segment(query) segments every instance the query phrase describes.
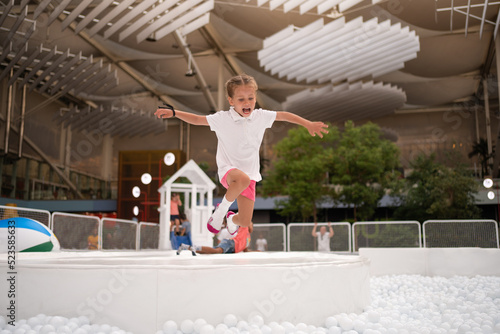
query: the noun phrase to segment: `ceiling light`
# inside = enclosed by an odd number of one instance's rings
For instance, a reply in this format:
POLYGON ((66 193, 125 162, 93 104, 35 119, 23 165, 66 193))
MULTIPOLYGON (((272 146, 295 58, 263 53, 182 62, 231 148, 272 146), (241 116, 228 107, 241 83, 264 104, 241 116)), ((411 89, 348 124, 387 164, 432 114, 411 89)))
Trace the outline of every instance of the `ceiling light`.
POLYGON ((258 53, 258 57, 260 64, 264 69, 281 78, 285 76, 289 80, 323 83, 328 82, 336 83, 345 80, 352 81, 369 76, 376 77, 404 67, 404 62, 415 58, 420 47, 418 36, 407 27, 401 27, 400 22, 392 25, 389 20, 379 23, 377 17, 364 22, 362 16, 345 23, 346 18, 342 17, 325 25, 322 18, 304 27, 300 28, 290 26, 265 39, 262 48, 258 53))

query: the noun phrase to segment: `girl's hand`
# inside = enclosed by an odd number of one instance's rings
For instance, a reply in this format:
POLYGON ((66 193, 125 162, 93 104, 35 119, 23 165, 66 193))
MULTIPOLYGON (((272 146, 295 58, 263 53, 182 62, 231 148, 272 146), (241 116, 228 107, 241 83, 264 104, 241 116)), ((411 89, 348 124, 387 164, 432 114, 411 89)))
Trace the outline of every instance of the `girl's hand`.
POLYGON ((170 109, 164 108, 158 108, 156 112, 153 114, 157 117, 162 119, 165 118, 170 118, 174 116, 174 112, 170 109))
POLYGON ((307 125, 307 129, 311 136, 313 136, 317 135, 321 138, 323 138, 323 133, 327 134, 328 132, 327 127, 328 129, 328 125, 324 123, 319 121, 320 122, 310 122, 308 126, 307 125))

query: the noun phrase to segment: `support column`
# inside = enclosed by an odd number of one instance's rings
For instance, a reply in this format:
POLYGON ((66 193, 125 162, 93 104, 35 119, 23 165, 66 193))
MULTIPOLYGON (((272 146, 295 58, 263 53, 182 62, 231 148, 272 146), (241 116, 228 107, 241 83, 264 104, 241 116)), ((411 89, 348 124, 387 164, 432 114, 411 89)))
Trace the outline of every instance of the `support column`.
POLYGON ((18 135, 19 133, 18 152, 18 158, 22 158, 22 152, 24 137, 25 120, 26 104, 26 92, 27 88, 25 84, 22 88, 22 95, 20 121, 19 130, 18 135))
POLYGON ((26 163, 25 166, 24 186, 24 192, 23 199, 25 200, 29 200, 29 189, 30 189, 29 185, 30 179, 30 175, 31 159, 27 158, 25 158, 26 163))
POLYGON ((103 139, 103 143, 101 157, 101 177, 105 180, 109 180, 111 179, 112 171, 113 149, 113 141, 112 137, 108 134, 106 134, 103 139))
MULTIPOLYGON (((500 123, 497 123, 497 128, 498 126, 497 133, 496 146, 495 155, 493 161, 493 167, 491 175, 492 177, 497 178, 499 177, 499 172, 498 172, 500 161, 500 123)), ((500 76, 500 66, 497 64, 500 64, 500 33, 495 39, 495 54, 497 66, 497 80, 499 80, 500 76)), ((497 81, 497 86, 500 94, 500 86, 497 81)))
MULTIPOLYGON (((13 110, 14 100, 14 96, 13 85, 9 85, 8 88, 7 99, 6 120, 5 118, 6 124, 5 122, 6 129, 5 127, 4 148, 4 153, 8 155, 9 147, 9 142, 11 123, 11 117, 13 110)), ((13 69, 11 69, 11 72, 9 78, 12 77, 13 73, 13 69)))
POLYGON ((12 189, 9 197, 12 198, 16 198, 17 184, 17 178, 18 164, 18 160, 14 160, 13 163, 11 179, 11 182, 13 187, 12 189))
POLYGON ((221 58, 219 58, 219 62, 218 81, 218 111, 223 109, 225 97, 225 84, 223 75, 224 64, 224 60, 221 58))
MULTIPOLYGON (((492 153, 492 148, 491 127, 490 117, 489 102, 489 98, 487 78, 483 79, 483 89, 485 108, 485 114, 486 130, 488 154, 490 157, 492 153)), ((488 168, 489 170, 489 165, 493 162, 491 158, 489 159, 488 160, 488 168)), ((487 174, 491 175, 491 171, 487 174)))

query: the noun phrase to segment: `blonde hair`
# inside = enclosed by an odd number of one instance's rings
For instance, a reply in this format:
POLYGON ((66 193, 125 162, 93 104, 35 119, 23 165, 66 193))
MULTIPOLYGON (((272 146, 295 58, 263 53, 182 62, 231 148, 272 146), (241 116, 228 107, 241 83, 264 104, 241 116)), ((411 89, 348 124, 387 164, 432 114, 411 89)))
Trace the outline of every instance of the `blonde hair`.
POLYGON ((255 90, 256 91, 258 90, 258 86, 254 78, 251 76, 244 74, 240 74, 242 75, 235 76, 229 79, 225 84, 227 97, 233 97, 235 89, 238 87, 246 85, 252 86, 255 90))

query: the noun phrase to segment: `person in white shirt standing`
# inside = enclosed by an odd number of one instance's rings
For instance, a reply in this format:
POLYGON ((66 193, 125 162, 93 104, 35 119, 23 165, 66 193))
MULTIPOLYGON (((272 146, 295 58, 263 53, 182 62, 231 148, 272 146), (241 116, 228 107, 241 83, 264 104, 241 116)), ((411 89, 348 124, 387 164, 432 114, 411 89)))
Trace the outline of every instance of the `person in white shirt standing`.
POLYGON ((272 111, 260 109, 255 109, 258 87, 254 78, 243 74, 231 78, 226 83, 226 92, 230 110, 218 112, 207 116, 176 110, 171 106, 167 105, 168 109, 160 106, 154 114, 159 118, 167 118, 176 117, 190 124, 209 126, 211 130, 215 132, 218 139, 216 158, 220 182, 227 190, 222 202, 218 205, 207 223, 208 230, 213 233, 219 233, 225 216, 227 217, 227 229, 232 234, 236 233, 239 226, 248 227, 252 222, 255 197, 255 184, 262 179, 259 169, 259 151, 263 138, 266 129, 271 127, 275 121, 284 121, 304 126, 312 136, 318 136, 322 138, 324 133, 328 133, 327 126, 324 122, 312 122, 292 113, 284 111, 272 111), (237 199, 238 213, 231 215, 227 214, 230 206, 237 199))
POLYGON ((317 232, 317 224, 315 221, 314 226, 312 232, 312 236, 317 238, 317 241, 318 251, 323 252, 330 252, 330 240, 332 236, 333 238, 334 232, 330 222, 328 222, 328 226, 329 230, 328 233, 326 226, 321 226, 319 232, 317 232))
POLYGON ((263 233, 259 233, 259 236, 257 240, 256 241, 256 245, 257 251, 267 251, 268 247, 267 242, 268 241, 264 238, 263 233))

